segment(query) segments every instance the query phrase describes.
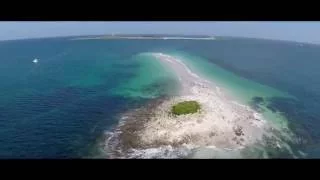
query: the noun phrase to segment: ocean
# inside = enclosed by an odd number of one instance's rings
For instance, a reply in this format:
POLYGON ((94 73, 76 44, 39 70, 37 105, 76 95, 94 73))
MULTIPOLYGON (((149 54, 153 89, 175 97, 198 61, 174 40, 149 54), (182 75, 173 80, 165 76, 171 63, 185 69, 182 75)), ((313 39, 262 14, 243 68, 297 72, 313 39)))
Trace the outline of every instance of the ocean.
POLYGON ((288 143, 292 151, 288 152, 266 151, 269 157, 282 158, 293 158, 297 157, 314 158, 320 157, 320 110, 320 60, 320 46, 302 43, 270 40, 224 37, 218 37, 214 40, 193 40, 129 39, 111 39, 73 40, 70 37, 5 41, 0 41, 0 158, 104 158, 103 146, 106 133, 118 124, 121 114, 131 109, 139 107, 158 97, 175 95, 177 91, 177 79, 172 72, 147 53, 152 52, 161 52, 181 58, 190 68, 202 76, 213 81, 236 97, 243 103, 247 104, 263 114, 269 120, 293 133, 296 137, 294 141, 288 143), (31 62, 37 57, 38 63, 31 62))

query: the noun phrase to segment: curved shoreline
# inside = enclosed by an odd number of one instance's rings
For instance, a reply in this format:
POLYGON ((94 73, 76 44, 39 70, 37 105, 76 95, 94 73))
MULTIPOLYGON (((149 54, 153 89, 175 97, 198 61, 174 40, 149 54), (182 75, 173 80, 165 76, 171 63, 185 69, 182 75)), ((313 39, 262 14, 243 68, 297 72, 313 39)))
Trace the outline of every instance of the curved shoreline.
MULTIPOLYGON (((269 130, 274 128, 270 123, 264 120, 260 114, 249 107, 236 102, 228 96, 217 86, 213 83, 205 79, 201 78, 190 70, 183 62, 178 59, 168 55, 160 53, 151 53, 155 58, 165 64, 175 72, 180 81, 180 95, 176 97, 172 97, 155 100, 146 106, 125 114, 126 120, 118 126, 118 130, 109 138, 108 145, 113 147, 113 152, 119 152, 113 157, 138 158, 163 158, 200 157, 204 156, 209 158, 209 155, 204 155, 198 152, 194 156, 195 150, 204 149, 208 149, 228 151, 237 151, 258 143, 263 144, 263 137, 273 137, 269 130), (173 104, 187 100, 195 100, 199 102, 201 106, 201 111, 197 113, 188 115, 174 116, 170 115, 170 108, 173 104)), ((276 146, 280 146, 276 139, 276 146)))
POLYGON ((262 138, 263 132, 267 126, 266 122, 259 114, 248 107, 236 104, 219 89, 219 88, 209 81, 201 78, 195 74, 183 63, 179 60, 171 56, 160 53, 154 53, 153 55, 162 62, 167 64, 179 77, 181 86, 181 92, 179 97, 175 97, 161 105, 157 111, 154 120, 148 122, 148 127, 142 133, 141 140, 144 142, 160 141, 164 139, 170 142, 184 141, 184 138, 191 138, 187 143, 195 147, 206 146, 214 146, 220 148, 228 148, 232 149, 241 148, 247 144, 252 144, 262 138), (174 117, 170 116, 168 111, 173 104, 186 100, 195 100, 199 102, 202 109, 199 113, 174 117), (241 131, 236 129, 243 131, 243 135, 235 135, 235 131, 241 131))

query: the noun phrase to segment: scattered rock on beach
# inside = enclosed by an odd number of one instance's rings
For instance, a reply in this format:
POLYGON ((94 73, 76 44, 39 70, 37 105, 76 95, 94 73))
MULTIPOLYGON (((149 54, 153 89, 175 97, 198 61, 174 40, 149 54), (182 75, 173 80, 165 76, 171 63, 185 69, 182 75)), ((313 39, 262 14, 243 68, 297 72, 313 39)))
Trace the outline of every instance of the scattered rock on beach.
POLYGON ((210 132, 209 135, 209 137, 212 137, 217 135, 218 134, 214 132, 210 132))
POLYGON ((241 126, 238 126, 234 128, 234 131, 237 136, 241 136, 244 135, 243 131, 241 126))

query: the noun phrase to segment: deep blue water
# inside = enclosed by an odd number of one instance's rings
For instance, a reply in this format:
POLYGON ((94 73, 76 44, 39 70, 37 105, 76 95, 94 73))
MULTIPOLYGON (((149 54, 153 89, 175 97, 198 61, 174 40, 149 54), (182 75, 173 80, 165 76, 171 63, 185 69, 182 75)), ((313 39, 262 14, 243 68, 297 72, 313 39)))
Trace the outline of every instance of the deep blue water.
POLYGON ((140 99, 116 95, 111 93, 123 83, 129 80, 137 73, 140 65, 133 61, 131 57, 141 52, 178 50, 203 57, 216 64, 243 77, 271 86, 294 95, 299 100, 277 98, 273 99, 270 109, 284 113, 290 121, 290 127, 298 134, 306 140, 302 147, 310 157, 319 157, 320 153, 319 139, 320 141, 320 46, 314 45, 280 41, 273 41, 253 39, 221 37, 214 41, 174 40, 101 40, 72 41, 67 38, 59 38, 0 42, 0 154, 0 158, 61 158, 84 157, 89 155, 105 129, 117 123, 118 117, 121 112, 144 103, 146 99, 140 99), (34 58, 40 59, 38 64, 31 63, 34 58))

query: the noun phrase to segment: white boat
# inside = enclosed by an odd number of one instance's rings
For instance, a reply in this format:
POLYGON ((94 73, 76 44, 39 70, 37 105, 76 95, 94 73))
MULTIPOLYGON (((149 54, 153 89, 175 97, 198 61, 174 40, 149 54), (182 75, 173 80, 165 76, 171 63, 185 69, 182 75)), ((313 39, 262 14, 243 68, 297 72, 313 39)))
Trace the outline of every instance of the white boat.
POLYGON ((34 63, 38 63, 38 59, 34 59, 33 62, 34 63))

